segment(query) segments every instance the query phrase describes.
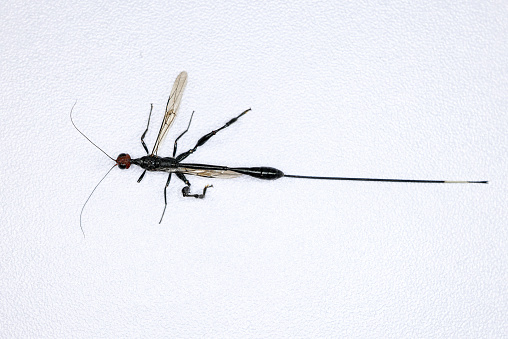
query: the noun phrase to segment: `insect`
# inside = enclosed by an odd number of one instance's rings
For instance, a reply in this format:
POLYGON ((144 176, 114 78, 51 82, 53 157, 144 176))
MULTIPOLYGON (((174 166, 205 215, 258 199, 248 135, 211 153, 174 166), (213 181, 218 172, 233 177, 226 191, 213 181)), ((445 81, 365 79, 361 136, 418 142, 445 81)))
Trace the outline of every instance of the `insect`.
POLYGON ((95 187, 83 206, 80 215, 80 226, 84 236, 81 220, 83 211, 88 201, 96 189, 113 168, 117 166, 121 169, 128 169, 132 165, 137 165, 144 169, 137 182, 142 180, 147 171, 168 172, 168 177, 164 189, 164 208, 159 223, 161 223, 167 207, 167 190, 173 174, 185 184, 182 191, 183 197, 204 198, 208 188, 214 187, 210 185, 205 186, 200 193, 190 193, 191 184, 185 175, 194 175, 211 178, 233 178, 245 175, 265 180, 273 180, 285 177, 290 178, 328 180, 365 181, 386 182, 423 183, 488 183, 488 181, 457 181, 435 180, 390 179, 368 178, 328 177, 284 174, 281 170, 270 167, 232 167, 183 162, 193 153, 219 132, 233 124, 241 117, 251 110, 250 108, 230 120, 221 127, 208 133, 200 138, 193 148, 177 155, 177 149, 178 141, 189 129, 194 112, 192 114, 187 129, 180 134, 174 142, 172 157, 162 157, 158 155, 159 149, 178 112, 183 93, 187 82, 187 74, 184 70, 178 75, 173 86, 167 103, 164 117, 155 144, 150 154, 144 140, 146 134, 149 128, 153 105, 151 105, 147 126, 141 137, 141 144, 148 155, 134 159, 128 154, 122 152, 115 160, 93 142, 82 132, 77 128, 72 119, 72 108, 70 115, 71 122, 78 131, 90 142, 116 163, 111 168, 95 187))

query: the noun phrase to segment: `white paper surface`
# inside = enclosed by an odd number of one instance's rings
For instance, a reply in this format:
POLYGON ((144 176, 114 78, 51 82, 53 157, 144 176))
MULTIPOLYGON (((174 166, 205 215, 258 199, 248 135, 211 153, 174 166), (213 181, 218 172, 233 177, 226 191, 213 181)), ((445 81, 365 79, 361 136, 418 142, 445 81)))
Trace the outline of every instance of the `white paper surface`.
POLYGON ((9 2, 0 6, 1 187, 0 196, 0 331, 3 337, 276 337, 503 337, 508 331, 507 251, 508 240, 506 202, 508 15, 503 2, 392 4, 317 2, 127 2, 52 3, 48 2, 9 2), (159 155, 171 156, 173 139, 185 129, 192 111, 196 111, 190 130, 179 142, 181 152, 192 147, 199 138, 250 107, 252 111, 214 137, 187 160, 195 162, 235 166, 273 166, 288 174, 418 179, 490 180, 490 185, 438 185, 315 181, 284 178, 270 183, 250 178, 224 180, 189 177, 194 192, 213 183, 204 201, 181 197, 183 183, 174 177, 168 190, 168 209, 160 226, 166 174, 148 173, 139 185, 140 168, 114 169, 91 198, 83 214, 84 240, 79 227, 80 209, 93 188, 113 163, 80 135, 70 124, 69 111, 76 100, 74 119, 81 130, 114 158, 123 151, 136 158, 145 154, 139 142, 152 102, 155 110, 146 140, 151 150, 174 79, 184 69, 190 75, 179 114, 159 155))

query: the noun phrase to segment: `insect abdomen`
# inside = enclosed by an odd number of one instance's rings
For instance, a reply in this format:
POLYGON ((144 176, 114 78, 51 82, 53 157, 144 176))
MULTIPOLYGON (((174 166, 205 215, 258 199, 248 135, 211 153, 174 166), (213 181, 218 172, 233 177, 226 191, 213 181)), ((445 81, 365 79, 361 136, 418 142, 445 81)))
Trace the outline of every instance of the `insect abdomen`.
POLYGON ((251 167, 249 168, 232 168, 230 169, 234 171, 242 174, 261 179, 268 180, 274 180, 280 178, 284 176, 283 172, 277 169, 270 167, 251 167))

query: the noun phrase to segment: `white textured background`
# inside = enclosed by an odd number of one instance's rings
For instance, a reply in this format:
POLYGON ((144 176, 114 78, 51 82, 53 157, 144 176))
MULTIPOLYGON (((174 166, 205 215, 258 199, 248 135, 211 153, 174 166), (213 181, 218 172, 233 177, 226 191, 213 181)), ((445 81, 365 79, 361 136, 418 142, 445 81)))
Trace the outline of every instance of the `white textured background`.
MULTIPOLYGON (((404 337, 500 337, 508 335, 507 135, 508 131, 508 7, 505 1, 437 2, 391 5, 362 2, 337 5, 330 1, 276 3, 191 1, 186 3, 110 2, 86 3, 7 1, 0 3, 1 212, 0 219, 0 331, 2 337, 404 337), (83 213, 84 239, 79 228, 79 211, 91 190, 112 163, 72 128, 68 114, 76 99, 75 121, 85 133, 114 157, 121 152, 143 156, 139 138, 146 124, 150 103, 154 103, 154 121, 146 141, 152 146, 172 83, 181 70, 189 71, 189 80, 178 118, 168 136, 171 140, 185 128, 192 109, 196 112, 191 130, 180 143, 182 151, 192 146, 198 138, 247 108, 254 110, 206 144, 188 160, 228 165, 277 167, 289 174, 303 174, 425 179, 490 180, 490 185, 438 185, 308 181, 292 179, 265 182, 254 179, 217 180, 189 177, 196 189, 213 182, 206 200, 182 199, 182 183, 173 178, 165 220, 159 225, 166 174, 148 174, 140 185, 136 181, 142 170, 113 171, 98 189, 83 213)), ((167 141, 161 154, 169 155, 173 144, 167 141)))

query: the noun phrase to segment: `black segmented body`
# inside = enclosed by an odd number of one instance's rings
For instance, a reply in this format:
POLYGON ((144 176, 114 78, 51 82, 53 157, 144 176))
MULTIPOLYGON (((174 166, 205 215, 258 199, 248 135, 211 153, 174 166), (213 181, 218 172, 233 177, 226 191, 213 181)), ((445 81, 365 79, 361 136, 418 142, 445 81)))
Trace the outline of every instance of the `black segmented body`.
POLYGON ((141 167, 146 170, 151 171, 175 172, 175 170, 178 166, 178 163, 175 158, 169 157, 161 157, 153 155, 148 155, 137 159, 131 159, 131 164, 135 164, 141 167))
MULTIPOLYGON (((178 160, 172 157, 161 157, 152 155, 148 155, 137 159, 131 159, 131 163, 139 166, 148 171, 160 171, 172 173, 177 172, 199 175, 195 172, 189 170, 200 170, 209 173, 214 173, 216 177, 222 177, 221 173, 229 172, 231 171, 242 175, 246 175, 260 179, 268 180, 272 180, 280 178, 284 176, 283 172, 277 169, 270 167, 231 167, 203 164, 181 163, 178 160)), ((228 177, 226 174, 224 177, 228 177)))

